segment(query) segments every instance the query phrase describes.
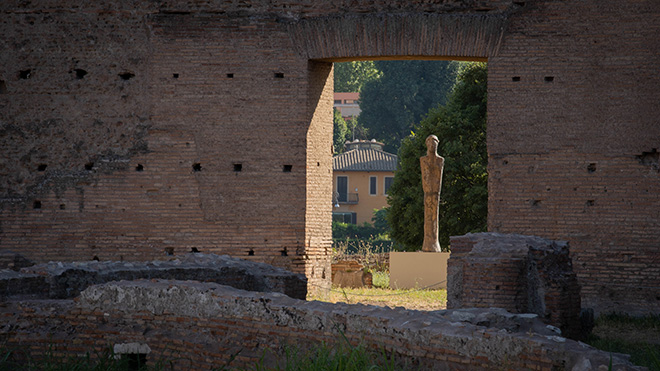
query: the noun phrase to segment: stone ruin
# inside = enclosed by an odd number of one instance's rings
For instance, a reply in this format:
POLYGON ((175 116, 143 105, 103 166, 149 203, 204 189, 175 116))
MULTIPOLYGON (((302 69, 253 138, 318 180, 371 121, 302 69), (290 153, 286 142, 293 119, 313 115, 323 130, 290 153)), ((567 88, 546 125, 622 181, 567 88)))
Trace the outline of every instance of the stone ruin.
POLYGON ((176 368, 250 367, 259 361, 268 366, 277 366, 291 346, 303 352, 322 342, 333 344, 348 341, 394 357, 402 368, 469 370, 501 368, 520 369, 562 369, 577 370, 606 369, 611 360, 615 370, 642 370, 628 362, 624 355, 612 355, 563 336, 560 330, 543 322, 537 314, 517 314, 495 308, 453 309, 427 312, 367 305, 334 304, 305 300, 306 277, 262 264, 224 256, 190 254, 173 260, 142 263, 113 262, 51 263, 0 272, 0 289, 3 295, 0 310, 0 341, 10 348, 28 349, 32 358, 40 358, 48 350, 64 356, 91 354, 94 358, 110 347, 117 354, 139 357, 149 363, 168 361, 176 368))
POLYGON ((467 307, 484 308, 494 307, 503 308, 513 313, 535 313, 546 323, 559 327, 564 334, 572 338, 579 338, 591 329, 583 329, 580 321, 581 303, 579 286, 569 253, 569 246, 567 242, 549 240, 534 236, 510 235, 495 233, 477 233, 451 237, 452 252, 448 264, 448 308, 463 308, 467 307))
POLYGON ((248 291, 271 292, 278 292, 297 299, 305 300, 307 293, 307 278, 303 275, 294 273, 263 263, 250 262, 242 259, 211 254, 190 254, 165 261, 159 260, 148 262, 102 262, 98 261, 76 262, 53 262, 22 268, 18 272, 11 270, 0 271, 0 297, 67 299, 79 296, 80 292, 91 286, 113 281, 147 279, 176 280, 186 280, 217 283, 248 291))

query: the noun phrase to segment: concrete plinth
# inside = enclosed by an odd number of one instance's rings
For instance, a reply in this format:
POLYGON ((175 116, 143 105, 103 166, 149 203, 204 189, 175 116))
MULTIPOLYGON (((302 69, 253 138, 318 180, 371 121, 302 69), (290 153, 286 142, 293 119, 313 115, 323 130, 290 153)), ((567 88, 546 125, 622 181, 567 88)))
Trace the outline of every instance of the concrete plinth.
POLYGON ((429 289, 447 289, 447 264, 450 254, 449 252, 390 252, 390 289, 397 289, 425 288, 429 289))

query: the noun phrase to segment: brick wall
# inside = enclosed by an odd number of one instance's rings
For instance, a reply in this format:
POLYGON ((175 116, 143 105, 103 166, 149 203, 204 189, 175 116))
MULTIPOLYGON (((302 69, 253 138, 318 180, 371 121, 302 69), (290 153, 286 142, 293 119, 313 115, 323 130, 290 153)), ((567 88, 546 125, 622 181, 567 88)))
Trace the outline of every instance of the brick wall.
POLYGON ((610 1, 593 1, 569 4, 558 1, 528 2, 522 11, 512 16, 498 55, 489 59, 488 132, 489 170, 489 231, 528 234, 569 241, 575 269, 582 287, 583 307, 595 308, 596 312, 621 311, 638 314, 660 311, 660 196, 660 173, 651 160, 653 149, 660 147, 660 127, 656 108, 660 93, 655 87, 660 81, 660 76, 653 65, 660 52, 660 41, 656 36, 660 28, 660 4, 610 1))
POLYGON ((229 1, 105 1, 80 5, 72 1, 22 3, 12 0, 0 4, 0 149, 0 248, 14 250, 33 260, 146 260, 196 249, 253 259, 307 274, 311 286, 329 284, 331 169, 331 61, 376 58, 432 58, 489 60, 489 230, 537 235, 570 241, 576 269, 583 288, 583 305, 600 311, 659 312, 658 241, 660 237, 660 175, 657 162, 660 133, 657 114, 659 76, 654 62, 659 55, 660 7, 656 2, 586 1, 577 4, 554 0, 406 2, 396 1, 229 1))
POLYGON ((179 369, 216 369, 224 366, 250 368, 259 363, 267 367, 284 366, 282 362, 288 349, 296 349, 302 354, 323 342, 331 345, 348 340, 354 345, 361 344, 410 368, 431 369, 476 370, 500 368, 517 369, 543 369, 606 368, 610 361, 617 370, 639 370, 624 359, 558 336, 547 329, 536 319, 495 310, 438 311, 426 313, 370 306, 308 302, 289 298, 281 294, 247 292, 211 283, 155 281, 116 282, 90 287, 76 300, 51 300, 11 301, 0 307, 0 324, 3 342, 11 349, 20 349, 16 356, 27 355, 34 361, 48 352, 56 356, 75 355, 97 357, 116 345, 135 343, 132 348, 150 349, 145 359, 152 365, 159 361, 179 369))
POLYGON ((478 233, 451 237, 452 252, 447 264, 447 308, 503 308, 514 313, 536 313, 542 321, 561 329, 563 334, 574 339, 580 339, 586 336, 591 329, 583 330, 580 323, 581 300, 579 286, 569 253, 569 245, 563 241, 553 241, 533 236, 509 235, 494 233, 478 233))

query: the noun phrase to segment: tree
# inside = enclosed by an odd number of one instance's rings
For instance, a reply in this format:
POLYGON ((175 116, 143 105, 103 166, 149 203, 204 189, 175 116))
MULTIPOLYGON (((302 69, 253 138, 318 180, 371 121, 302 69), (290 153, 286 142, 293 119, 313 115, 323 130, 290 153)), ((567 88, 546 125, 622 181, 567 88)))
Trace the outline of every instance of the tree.
POLYGON ((333 127, 333 142, 334 152, 337 153, 343 152, 344 146, 349 134, 349 130, 346 122, 343 118, 338 110, 334 108, 333 127))
POLYGON ((483 63, 467 63, 461 65, 446 105, 432 110, 416 128, 415 132, 404 139, 399 152, 400 162, 392 185, 388 193, 388 202, 390 206, 388 221, 391 228, 391 237, 408 251, 420 250, 423 242, 424 224, 423 194, 419 158, 426 153, 425 138, 434 133, 439 139, 438 153, 445 158, 439 220, 440 242, 443 247, 448 246, 450 236, 486 230, 487 198, 486 106, 487 90, 487 66, 483 63))
POLYGON ((359 92, 364 84, 369 81, 375 80, 379 78, 381 74, 376 68, 373 61, 354 61, 350 62, 334 63, 334 92, 359 92))
POLYGON ((456 62, 443 61, 375 61, 374 66, 383 74, 380 78, 370 80, 364 84, 360 96, 360 106, 361 110, 360 121, 369 131, 370 135, 386 144, 385 150, 389 152, 397 152, 402 139, 410 133, 415 123, 420 121, 430 109, 446 102, 446 97, 455 79, 456 62))

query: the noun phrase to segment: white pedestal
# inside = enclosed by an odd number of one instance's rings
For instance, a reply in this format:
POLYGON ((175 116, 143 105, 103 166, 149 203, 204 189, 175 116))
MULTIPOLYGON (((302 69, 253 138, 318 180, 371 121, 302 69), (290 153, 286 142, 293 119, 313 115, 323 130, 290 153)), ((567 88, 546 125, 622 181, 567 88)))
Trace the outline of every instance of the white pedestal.
POLYGON ((390 289, 411 289, 415 288, 438 289, 447 289, 447 261, 450 255, 450 252, 390 252, 390 289))

